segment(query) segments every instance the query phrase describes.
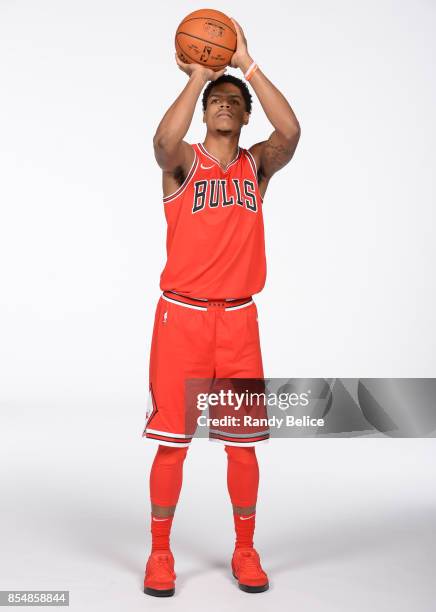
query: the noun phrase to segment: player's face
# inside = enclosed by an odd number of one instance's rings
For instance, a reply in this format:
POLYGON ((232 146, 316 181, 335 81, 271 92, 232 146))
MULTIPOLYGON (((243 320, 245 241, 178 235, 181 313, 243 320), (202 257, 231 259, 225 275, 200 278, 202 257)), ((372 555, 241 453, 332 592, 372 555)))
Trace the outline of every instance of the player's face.
POLYGON ((242 126, 247 124, 249 119, 249 113, 246 111, 245 102, 238 87, 231 83, 221 83, 213 88, 208 98, 206 110, 204 113, 203 121, 207 124, 208 129, 220 131, 226 131, 239 132, 242 126))

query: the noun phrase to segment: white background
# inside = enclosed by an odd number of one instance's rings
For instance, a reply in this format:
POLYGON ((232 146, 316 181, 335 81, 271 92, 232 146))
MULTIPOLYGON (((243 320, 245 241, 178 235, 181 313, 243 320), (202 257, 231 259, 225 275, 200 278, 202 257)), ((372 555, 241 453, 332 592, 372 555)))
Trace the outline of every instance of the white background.
MULTIPOLYGON (((133 610, 158 604, 140 592, 148 542, 148 472, 155 446, 141 438, 145 412, 149 344, 165 254, 165 229, 159 169, 153 158, 152 137, 159 120, 187 80, 174 63, 173 36, 180 19, 204 3, 79 0, 0 1, 0 373, 2 512, 1 588, 70 588, 77 608, 112 609, 118 596, 133 610)), ((277 1, 216 4, 243 25, 253 58, 288 98, 301 124, 302 136, 293 161, 272 179, 264 202, 268 271, 267 287, 256 297, 266 377, 431 377, 435 375, 434 268, 436 93, 434 78, 436 4, 430 1, 277 1)), ((276 587, 260 597, 294 601, 301 610, 361 609, 430 610, 435 593, 425 568, 434 564, 434 494, 429 484, 435 456, 433 440, 353 440, 277 441, 258 450, 264 482, 259 501, 258 540, 276 587), (418 591, 408 601, 401 589, 412 576, 418 591)), ((204 604, 201 593, 213 592, 221 605, 259 606, 263 603, 236 591, 226 574, 233 533, 225 483, 224 451, 200 440, 188 459, 184 491, 173 537, 179 540, 180 591, 170 606, 204 604)), ((255 99, 251 121, 241 136, 242 147, 266 138, 272 129, 255 99)), ((199 105, 187 141, 203 141, 204 131, 199 105)))

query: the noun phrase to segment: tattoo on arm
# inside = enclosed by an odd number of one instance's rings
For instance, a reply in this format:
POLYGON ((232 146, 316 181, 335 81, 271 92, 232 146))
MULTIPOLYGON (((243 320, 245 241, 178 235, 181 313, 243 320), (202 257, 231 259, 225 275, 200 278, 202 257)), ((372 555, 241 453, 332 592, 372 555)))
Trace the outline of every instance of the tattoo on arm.
POLYGON ((263 153, 264 163, 267 168, 270 168, 274 171, 279 169, 285 165, 290 159, 292 152, 292 148, 279 143, 275 144, 269 140, 265 142, 265 147, 263 153))
POLYGON ((262 147, 260 157, 259 171, 261 175, 259 179, 264 178, 269 179, 276 172, 285 166, 292 158, 298 142, 299 135, 289 140, 282 138, 277 132, 273 132, 268 139, 262 143, 262 147))

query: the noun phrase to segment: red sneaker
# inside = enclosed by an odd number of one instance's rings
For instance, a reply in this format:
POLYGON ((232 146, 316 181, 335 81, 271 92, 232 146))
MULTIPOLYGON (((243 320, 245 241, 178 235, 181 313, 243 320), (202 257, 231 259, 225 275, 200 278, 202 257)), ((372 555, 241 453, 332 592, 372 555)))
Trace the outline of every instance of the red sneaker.
POLYGON ((259 555, 254 548, 237 548, 234 552, 231 565, 232 565, 233 576, 238 580, 239 588, 245 592, 254 593, 262 592, 268 590, 269 586, 268 577, 261 567, 259 555))
POLYGON ((174 558, 170 550, 166 551, 165 550, 152 552, 149 557, 146 566, 144 581, 144 593, 158 597, 168 597, 174 595, 175 591, 175 583, 176 575, 174 571, 174 558))

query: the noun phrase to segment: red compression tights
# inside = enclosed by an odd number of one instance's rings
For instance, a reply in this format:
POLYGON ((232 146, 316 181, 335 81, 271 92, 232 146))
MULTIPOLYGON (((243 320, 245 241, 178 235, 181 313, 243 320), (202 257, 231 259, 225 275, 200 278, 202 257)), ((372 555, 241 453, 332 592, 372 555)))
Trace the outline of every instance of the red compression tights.
MULTIPOLYGON (((243 508, 252 508, 256 506, 259 480, 259 469, 254 447, 224 446, 228 457, 227 484, 228 490, 234 510, 236 537, 236 546, 252 546, 252 541, 255 522, 255 511, 245 512, 243 508)), ((183 475, 183 465, 189 447, 176 448, 159 445, 150 474, 150 495, 152 504, 163 507, 175 507, 178 501, 182 485, 183 475)), ((172 516, 167 513, 165 517, 152 515, 152 523, 153 549, 169 548, 169 538, 172 522, 172 516)))

